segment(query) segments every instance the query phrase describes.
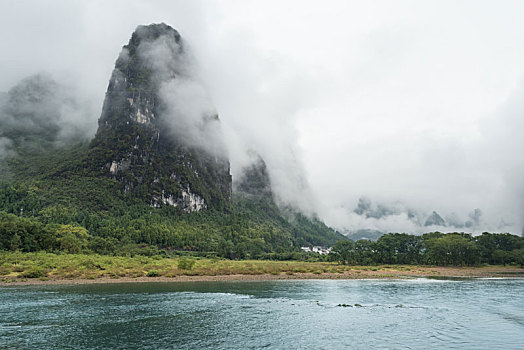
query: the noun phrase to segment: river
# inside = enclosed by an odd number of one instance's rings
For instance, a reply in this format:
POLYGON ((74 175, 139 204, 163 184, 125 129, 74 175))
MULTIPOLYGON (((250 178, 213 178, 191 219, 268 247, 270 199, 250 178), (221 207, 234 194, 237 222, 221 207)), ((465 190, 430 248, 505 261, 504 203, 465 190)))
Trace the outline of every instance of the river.
POLYGON ((141 283, 36 286, 14 286, 0 287, 0 349, 262 349, 524 349, 524 279, 475 279, 453 280, 413 279, 409 280, 302 280, 235 282, 141 283))

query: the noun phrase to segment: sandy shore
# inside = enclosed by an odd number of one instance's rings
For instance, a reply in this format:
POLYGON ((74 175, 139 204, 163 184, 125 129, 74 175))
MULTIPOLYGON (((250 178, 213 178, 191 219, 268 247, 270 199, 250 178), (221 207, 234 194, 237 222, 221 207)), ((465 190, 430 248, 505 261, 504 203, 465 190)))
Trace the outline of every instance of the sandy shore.
POLYGON ((429 267, 421 266, 413 267, 409 270, 398 268, 394 266, 375 268, 371 267, 367 268, 357 267, 343 273, 323 273, 319 274, 309 273, 278 274, 280 275, 266 274, 251 275, 247 274, 239 274, 208 276, 190 276, 184 275, 173 277, 130 277, 86 279, 8 279, 0 280, 0 286, 41 285, 66 285, 116 283, 159 282, 187 282, 210 281, 252 281, 275 280, 306 279, 394 279, 430 277, 435 278, 498 278, 503 277, 524 278, 524 269, 513 267, 429 267))

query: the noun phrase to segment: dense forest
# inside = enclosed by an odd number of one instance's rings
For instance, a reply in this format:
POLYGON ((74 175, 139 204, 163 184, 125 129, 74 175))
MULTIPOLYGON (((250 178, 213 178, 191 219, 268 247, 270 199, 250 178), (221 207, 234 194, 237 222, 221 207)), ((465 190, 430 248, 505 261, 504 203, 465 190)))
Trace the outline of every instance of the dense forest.
POLYGON ((343 237, 315 218, 308 218, 294 210, 278 208, 271 199, 265 196, 247 198, 240 194, 235 194, 231 203, 222 211, 212 209, 188 214, 179 208, 168 206, 156 208, 144 202, 139 191, 131 195, 123 192, 115 180, 89 171, 89 167, 85 166, 89 156, 87 142, 75 146, 40 148, 18 147, 16 156, 0 161, 4 168, 0 185, 0 249, 6 250, 35 251, 43 250, 73 252, 90 251, 102 254, 165 254, 175 251, 183 251, 229 258, 256 258, 278 254, 289 256, 305 245, 317 245, 330 246, 343 237))
POLYGON ((524 238, 507 233, 503 234, 484 233, 478 236, 464 233, 446 233, 435 232, 424 234, 420 236, 407 234, 391 233, 381 236, 377 241, 359 240, 355 242, 348 240, 336 242, 329 256, 330 260, 345 264, 364 265, 389 264, 424 264, 446 266, 457 266, 487 264, 515 264, 524 265, 524 238))

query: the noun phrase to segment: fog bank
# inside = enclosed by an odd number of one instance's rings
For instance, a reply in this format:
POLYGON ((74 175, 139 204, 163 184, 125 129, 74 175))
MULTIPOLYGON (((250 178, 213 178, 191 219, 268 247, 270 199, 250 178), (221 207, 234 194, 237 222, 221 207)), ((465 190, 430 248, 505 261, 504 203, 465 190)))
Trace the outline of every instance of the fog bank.
POLYGON ((488 1, 384 1, 354 2, 264 1, 137 1, 13 2, 2 5, 0 40, 1 91, 6 92, 25 77, 47 70, 61 85, 64 76, 93 104, 85 117, 95 128, 115 58, 137 25, 164 22, 178 30, 198 61, 198 84, 182 80, 165 86, 165 92, 196 103, 184 105, 179 100, 172 112, 184 114, 198 113, 219 114, 234 177, 250 159, 242 150, 253 149, 264 158, 278 200, 317 214, 335 228, 352 230, 360 228, 419 233, 437 229, 444 231, 506 231, 520 234, 524 225, 524 169, 522 128, 524 108, 524 45, 522 41, 524 4, 519 1, 492 2, 488 1), (424 225, 434 211, 446 222, 446 226, 424 225), (357 214, 360 197, 371 200, 371 210, 357 214), (379 206, 388 208, 387 215, 376 217, 379 206), (483 215, 474 215, 477 208, 483 215))

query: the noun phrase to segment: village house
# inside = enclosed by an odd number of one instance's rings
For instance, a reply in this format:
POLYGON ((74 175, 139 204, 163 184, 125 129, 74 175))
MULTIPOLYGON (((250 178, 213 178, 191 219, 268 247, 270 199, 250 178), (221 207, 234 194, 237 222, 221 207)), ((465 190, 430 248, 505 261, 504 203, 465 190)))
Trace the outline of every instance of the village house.
POLYGON ((301 250, 304 252, 310 252, 317 253, 322 255, 326 255, 329 254, 332 248, 331 247, 325 248, 327 247, 317 246, 310 247, 304 246, 306 247, 301 247, 301 250))

